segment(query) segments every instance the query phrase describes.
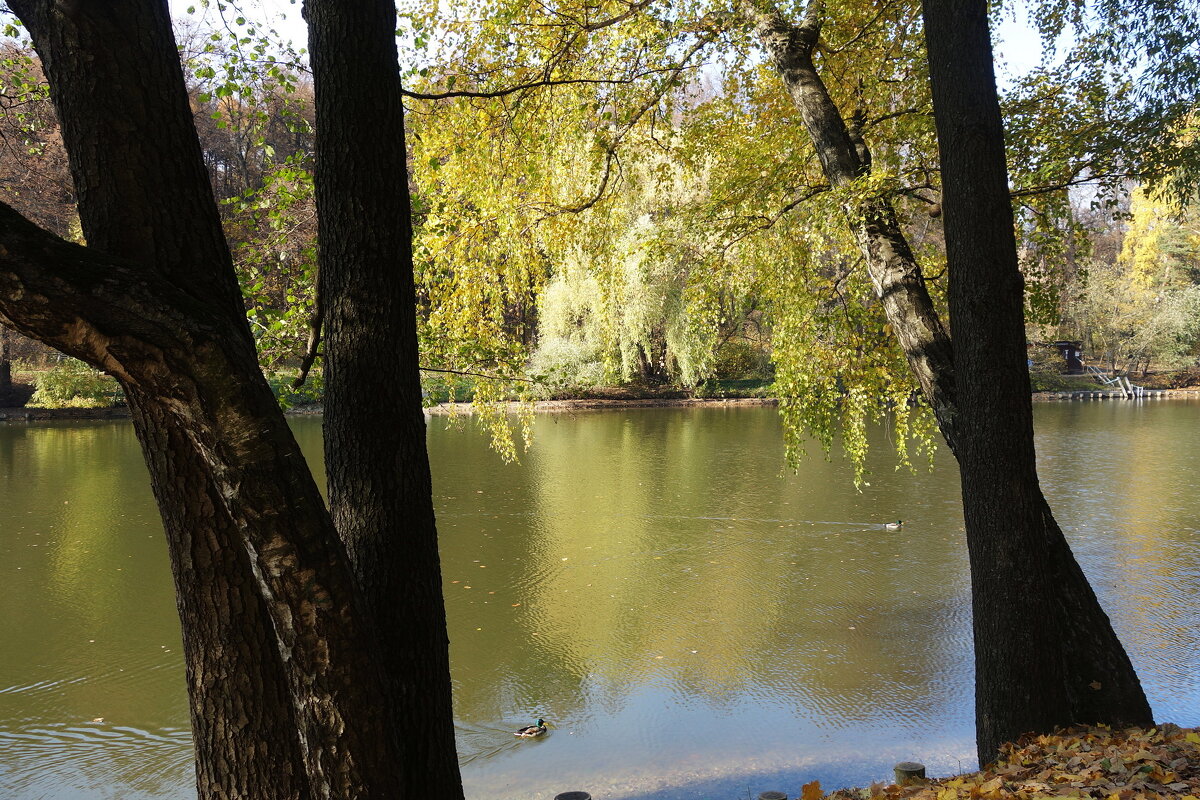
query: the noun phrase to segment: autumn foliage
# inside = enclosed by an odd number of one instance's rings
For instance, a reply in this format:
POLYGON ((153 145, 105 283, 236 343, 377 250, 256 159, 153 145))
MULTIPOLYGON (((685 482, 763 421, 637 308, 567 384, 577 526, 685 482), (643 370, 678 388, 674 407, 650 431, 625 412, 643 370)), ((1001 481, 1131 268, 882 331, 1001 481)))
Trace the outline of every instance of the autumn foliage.
POLYGON ((879 783, 864 789, 841 790, 828 795, 839 800, 1028 800, 1035 798, 1096 798, 1100 800, 1158 800, 1162 798, 1200 799, 1200 732, 1166 724, 1152 729, 1113 730, 1103 726, 1070 728, 1052 735, 1030 736, 1003 746, 1001 760, 981 771, 903 787, 879 783))

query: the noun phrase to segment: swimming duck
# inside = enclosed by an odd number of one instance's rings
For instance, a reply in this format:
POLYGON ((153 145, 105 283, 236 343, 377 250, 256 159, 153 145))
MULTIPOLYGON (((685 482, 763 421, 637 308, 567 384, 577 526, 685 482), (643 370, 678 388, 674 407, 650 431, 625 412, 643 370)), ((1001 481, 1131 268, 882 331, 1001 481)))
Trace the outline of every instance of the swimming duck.
POLYGON ((900 530, 903 524, 902 520, 896 520, 898 521, 885 523, 883 527, 887 530, 900 530))
POLYGON ((544 720, 539 718, 536 724, 524 727, 514 732, 515 737, 530 738, 542 735, 548 730, 544 720))

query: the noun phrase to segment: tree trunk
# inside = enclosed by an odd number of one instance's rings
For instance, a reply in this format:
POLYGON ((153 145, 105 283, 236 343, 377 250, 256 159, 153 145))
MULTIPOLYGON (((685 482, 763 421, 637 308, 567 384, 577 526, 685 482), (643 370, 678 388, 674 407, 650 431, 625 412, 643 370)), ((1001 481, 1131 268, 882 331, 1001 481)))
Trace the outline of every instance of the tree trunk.
POLYGON ((211 496, 212 488, 186 439, 186 431, 134 394, 129 397, 136 428, 150 463, 151 480, 167 532, 179 613, 181 618, 196 762, 196 776, 199 798, 309 798, 301 753, 292 738, 295 722, 287 685, 269 627, 270 621, 255 585, 246 552, 220 498, 211 496))
POLYGON ((11 363, 10 338, 9 329, 5 326, 0 325, 0 401, 12 390, 11 363))
MULTIPOLYGON (((981 763, 994 759, 1000 744, 1033 729, 1042 733, 1064 724, 1120 719, 1149 723, 1149 709, 1126 656, 1050 512, 1037 484, 1032 444, 1032 417, 1023 326, 1023 298, 1001 149, 999 191, 1003 192, 1011 270, 960 281, 959 290, 971 292, 976 327, 962 328, 963 306, 951 314, 957 334, 953 350, 888 200, 880 196, 845 210, 888 318, 935 413, 942 435, 960 461, 967 520, 976 619, 977 741, 981 763), (1007 330, 994 342, 978 332, 994 332, 993 306, 1004 295, 1007 330), (964 368, 963 348, 968 348, 974 374, 969 385, 956 379, 956 371, 964 368), (989 392, 1005 380, 1005 403, 989 392), (1023 406, 1024 412, 1001 414, 998 407, 1023 406), (971 468, 963 465, 962 450, 971 447, 971 468), (968 408, 975 423, 968 428, 961 421, 968 408), (995 362, 1004 336, 1004 364, 995 362)), ((845 185, 870 169, 870 155, 862 139, 854 135, 830 97, 811 58, 820 29, 823 3, 813 0, 800 26, 790 24, 777 12, 750 12, 755 26, 803 120, 831 186, 845 185)), ((971 189, 953 189, 943 161, 947 239, 950 235, 950 211, 977 207, 966 171, 957 174, 971 189)), ((976 241, 951 252, 951 264, 966 255, 995 253, 995 242, 976 241)), ((950 147, 942 140, 943 160, 948 149, 959 159, 966 150, 964 141, 950 147)), ((946 114, 959 121, 960 113, 938 111, 939 137, 946 114)), ((945 81, 962 88, 966 82, 945 72, 945 81)), ((989 44, 985 59, 994 103, 989 44)), ((998 143, 1003 147, 997 104, 995 119, 998 143)))
POLYGON ((393 0, 306 0, 304 12, 309 24, 316 103, 316 162, 314 179, 319 222, 320 293, 324 310, 326 384, 324 431, 330 509, 382 638, 387 679, 397 698, 397 725, 420 734, 403 741, 405 797, 463 798, 454 738, 448 644, 418 364, 410 204, 401 89, 395 39, 395 6, 393 0))
POLYGON ((202 797, 403 798, 398 730, 378 662, 378 643, 319 492, 260 371, 191 119, 166 5, 162 0, 56 2, 52 0, 11 0, 42 58, 61 121, 89 249, 51 237, 0 203, 0 315, 16 328, 115 375, 127 391, 165 524, 177 584, 197 736, 198 786, 202 797))
MULTIPOLYGON (((894 210, 887 197, 876 197, 847 204, 845 211, 880 302, 937 421, 942 435, 952 452, 957 448, 953 354, 950 338, 932 302, 921 271, 902 232, 894 210)), ((822 26, 823 2, 813 0, 800 26, 791 24, 778 11, 750 8, 746 11, 801 117, 831 186, 844 187, 870 171, 870 153, 861 136, 849 128, 817 71, 812 55, 822 26)))
POLYGON ((1029 731, 1041 733, 1069 724, 1152 725, 1151 712, 1131 664, 1052 515, 1040 489, 1036 469, 1024 323, 1023 279, 1019 271, 999 105, 995 85, 985 0, 924 0, 924 15, 943 182, 943 201, 950 283, 950 312, 958 381, 959 466, 971 568, 976 672, 977 744, 981 764, 993 761, 1001 744, 1029 731))

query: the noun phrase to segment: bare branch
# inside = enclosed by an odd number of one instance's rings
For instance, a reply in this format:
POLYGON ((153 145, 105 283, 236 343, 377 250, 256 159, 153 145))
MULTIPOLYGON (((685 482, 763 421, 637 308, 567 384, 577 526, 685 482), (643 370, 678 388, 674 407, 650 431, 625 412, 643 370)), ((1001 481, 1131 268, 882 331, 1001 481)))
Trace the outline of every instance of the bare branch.
POLYGON ((583 29, 587 31, 596 31, 622 22, 648 7, 655 1, 653 0, 643 0, 640 2, 630 5, 628 9, 623 13, 605 20, 584 25, 583 29))
POLYGON ((460 90, 432 93, 425 93, 402 89, 402 95, 409 98, 428 100, 438 100, 464 97, 488 99, 502 97, 529 89, 553 86, 580 84, 595 84, 614 85, 629 84, 645 77, 670 71, 674 68, 665 67, 643 71, 626 78, 570 79, 553 80, 544 78, 511 87, 488 92, 464 90, 460 90))
POLYGON ((315 292, 313 313, 309 320, 309 336, 304 356, 300 365, 299 372, 292 385, 292 390, 298 390, 303 386, 311 369, 318 355, 318 351, 321 339, 323 319, 323 303, 319 271, 315 278, 316 291, 315 292))

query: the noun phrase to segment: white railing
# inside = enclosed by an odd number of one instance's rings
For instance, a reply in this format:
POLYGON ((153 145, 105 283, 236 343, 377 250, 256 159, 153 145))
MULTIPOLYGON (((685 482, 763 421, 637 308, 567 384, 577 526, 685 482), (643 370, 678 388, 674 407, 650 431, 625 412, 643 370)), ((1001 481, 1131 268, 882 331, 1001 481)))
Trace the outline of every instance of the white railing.
POLYGON ((1146 389, 1141 386, 1132 384, 1126 376, 1111 376, 1106 372, 1092 365, 1084 365, 1087 372, 1099 383, 1106 386, 1115 386, 1125 398, 1140 398, 1146 395, 1146 389))

